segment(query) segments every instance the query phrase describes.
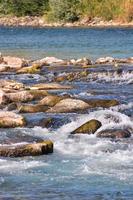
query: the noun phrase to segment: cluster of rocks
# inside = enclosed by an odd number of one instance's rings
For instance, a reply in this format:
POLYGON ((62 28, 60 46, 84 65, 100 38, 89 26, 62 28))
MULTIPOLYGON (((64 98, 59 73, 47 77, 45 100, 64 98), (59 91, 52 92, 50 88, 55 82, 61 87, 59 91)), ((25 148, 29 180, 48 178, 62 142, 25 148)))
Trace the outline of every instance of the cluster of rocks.
MULTIPOLYGON (((119 67, 119 63, 124 64, 133 64, 133 57, 132 57, 125 59, 118 59, 111 57, 100 58, 95 61, 91 61, 90 59, 86 58, 76 59, 66 60, 60 59, 53 57, 46 57, 42 59, 34 61, 26 60, 22 58, 15 57, 9 56, 2 56, 2 54, 0 54, 0 72, 6 72, 13 71, 17 73, 18 74, 26 74, 24 73, 32 74, 39 73, 42 68, 46 66, 68 66, 80 66, 84 69, 90 67, 96 67, 99 65, 106 64, 110 64, 115 67, 119 67)), ((83 71, 79 74, 77 71, 76 76, 77 77, 82 77, 87 76, 87 71, 83 71)), ((69 75, 70 76, 65 78, 69 80, 73 79, 73 73, 69 74, 69 75)))
POLYGON ((5 17, 1 17, 0 20, 0 25, 5 26, 16 26, 14 27, 21 26, 38 27, 77 27, 81 26, 90 27, 106 27, 111 26, 109 27, 116 26, 133 26, 133 22, 123 23, 119 21, 115 21, 111 20, 109 21, 105 21, 102 19, 97 17, 93 18, 89 17, 85 17, 82 19, 78 21, 71 23, 64 23, 60 22, 48 23, 47 22, 43 17, 34 16, 16 17, 7 16, 5 17))
MULTIPOLYGON (((114 99, 105 100, 99 99, 91 99, 87 100, 82 98, 76 98, 68 94, 60 95, 56 91, 65 90, 70 90, 74 87, 69 85, 63 85, 56 82, 77 80, 87 76, 88 72, 85 68, 90 66, 93 67, 93 64, 115 63, 119 63, 120 61, 109 57, 107 58, 101 58, 94 62, 86 58, 80 59, 65 60, 59 59, 52 57, 47 57, 40 60, 30 61, 23 59, 15 57, 8 56, 4 56, 0 55, 0 73, 12 72, 16 74, 30 74, 39 73, 43 67, 64 66, 77 66, 81 67, 82 71, 78 72, 71 72, 66 75, 60 76, 54 78, 54 82, 46 83, 40 83, 31 85, 27 85, 14 80, 10 80, 0 79, 0 128, 7 128, 24 127, 29 125, 26 119, 23 115, 23 113, 36 113, 40 112, 49 113, 84 113, 87 111, 98 107, 107 108, 114 106, 119 105, 118 101, 114 99)), ((0 146, 0 156, 20 157, 21 156, 34 156, 46 154, 53 152, 53 142, 49 140, 41 140, 43 141, 33 139, 32 142, 27 142, 23 144, 19 145, 14 144, 5 144, 0 146)), ((120 129, 99 131, 102 124, 101 122, 96 120, 97 119, 93 119, 82 125, 71 133, 72 135, 83 134, 96 134, 97 137, 122 138, 130 137, 131 135, 130 130, 122 130, 120 129)), ((45 127, 46 125, 51 123, 52 119, 48 120, 41 121, 41 126, 45 127)), ((123 62, 133 63, 133 58, 121 60, 123 62)))
POLYGON ((103 124, 99 121, 95 119, 93 119, 89 121, 82 125, 78 128, 72 132, 70 133, 74 135, 77 134, 92 134, 96 133, 96 136, 100 138, 109 138, 116 139, 125 138, 129 138, 131 136, 131 132, 127 129, 108 129, 99 131, 99 130, 102 125, 103 124))

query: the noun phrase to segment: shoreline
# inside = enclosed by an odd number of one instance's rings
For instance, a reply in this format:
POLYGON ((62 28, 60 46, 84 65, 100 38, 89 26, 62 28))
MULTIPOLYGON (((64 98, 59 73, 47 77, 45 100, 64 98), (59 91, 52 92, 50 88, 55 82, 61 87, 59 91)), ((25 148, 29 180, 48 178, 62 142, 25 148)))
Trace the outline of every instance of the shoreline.
POLYGON ((84 19, 83 20, 72 23, 57 23, 59 22, 53 23, 46 23, 42 17, 32 17, 28 16, 22 17, 11 17, 7 16, 5 17, 0 17, 0 26, 9 27, 28 27, 45 28, 49 27, 54 28, 58 27, 73 28, 77 28, 81 27, 86 28, 109 28, 113 27, 123 28, 133 28, 133 22, 125 23, 117 22, 110 20, 112 21, 104 21, 98 18, 94 18, 92 21, 88 21, 84 19))

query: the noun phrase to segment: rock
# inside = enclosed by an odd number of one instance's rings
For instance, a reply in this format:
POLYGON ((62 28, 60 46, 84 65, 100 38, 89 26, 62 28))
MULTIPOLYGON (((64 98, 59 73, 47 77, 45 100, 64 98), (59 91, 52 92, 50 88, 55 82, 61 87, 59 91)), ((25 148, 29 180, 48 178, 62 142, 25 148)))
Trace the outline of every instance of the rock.
POLYGON ((1 52, 0 53, 0 64, 4 63, 4 59, 1 52))
POLYGON ((8 65, 4 64, 0 64, 0 72, 5 72, 9 71, 10 67, 8 65))
POLYGON ((84 57, 84 58, 79 59, 75 61, 75 64, 80 65, 92 65, 92 61, 91 60, 84 57))
POLYGON ((15 89, 13 90, 19 90, 24 88, 24 85, 21 83, 17 82, 13 80, 2 80, 1 78, 0 83, 0 88, 4 88, 5 92, 7 90, 15 89))
POLYGON ((97 133, 97 137, 106 138, 127 138, 131 136, 131 134, 128 130, 116 129, 106 129, 108 130, 99 131, 101 132, 97 133))
POLYGON ((90 100, 86 101, 90 106, 91 107, 93 108, 98 107, 108 108, 114 106, 119 105, 119 102, 118 101, 114 99, 110 100, 104 100, 100 99, 98 100, 94 99, 96 100, 90 100))
POLYGON ((95 61, 95 64, 101 64, 112 63, 116 60, 112 57, 107 57, 103 58, 100 58, 95 61))
POLYGON ((33 113, 42 112, 46 112, 48 109, 48 107, 43 105, 39 105, 37 104, 38 105, 28 104, 26 105, 18 105, 18 107, 17 107, 20 113, 33 113))
POLYGON ((53 64, 55 63, 56 64, 64 64, 64 60, 53 57, 46 57, 40 60, 35 61, 33 62, 41 65, 41 66, 53 64))
POLYGON ((55 95, 49 95, 47 96, 40 101, 39 104, 52 107, 53 106, 59 102, 59 101, 63 99, 63 97, 55 95))
POLYGON ((6 104, 10 101, 9 100, 5 93, 0 89, 0 105, 6 104))
POLYGON ((83 101, 82 100, 67 98, 62 100, 53 107, 47 110, 46 112, 51 113, 61 113, 72 112, 88 109, 89 107, 89 105, 83 101))
POLYGON ((41 84, 36 84, 28 88, 31 90, 57 90, 60 89, 58 90, 63 89, 70 89, 73 87, 66 85, 62 85, 55 83, 39 83, 41 84))
POLYGON ((37 90, 33 91, 35 90, 29 91, 31 90, 27 90, 25 91, 20 91, 16 92, 6 93, 6 97, 8 98, 10 102, 27 102, 40 99, 44 98, 47 94, 48 95, 47 91, 43 91, 39 90, 39 91, 37 90))
POLYGON ((20 115, 16 114, 12 112, 4 111, 0 111, 0 128, 8 128, 21 127, 25 126, 26 123, 24 117, 23 117, 20 115))
POLYGON ((29 90, 28 92, 33 96, 35 100, 44 98, 45 96, 49 95, 47 91, 45 90, 29 90))
POLYGON ((15 69, 16 70, 28 65, 28 61, 25 60, 17 57, 5 56, 3 58, 5 63, 9 66, 10 66, 11 69, 15 69))
POLYGON ((53 142, 49 140, 48 140, 41 142, 28 144, 18 145, 5 146, 7 145, 1 146, 0 147, 0 156, 7 157, 16 157, 33 156, 37 156, 46 154, 53 153, 53 142))
POLYGON ((31 74, 35 74, 40 72, 41 66, 39 64, 35 64, 32 66, 27 67, 23 67, 23 68, 18 70, 17 73, 18 74, 27 74, 25 73, 31 74))
POLYGON ((31 95, 29 91, 19 91, 16 93, 17 92, 13 93, 7 93, 6 96, 11 100, 9 101, 16 102, 24 102, 31 101, 35 98, 34 97, 32 94, 31 95))
POLYGON ((71 134, 94 134, 102 125, 100 121, 93 119, 89 121, 84 124, 72 132, 71 134))

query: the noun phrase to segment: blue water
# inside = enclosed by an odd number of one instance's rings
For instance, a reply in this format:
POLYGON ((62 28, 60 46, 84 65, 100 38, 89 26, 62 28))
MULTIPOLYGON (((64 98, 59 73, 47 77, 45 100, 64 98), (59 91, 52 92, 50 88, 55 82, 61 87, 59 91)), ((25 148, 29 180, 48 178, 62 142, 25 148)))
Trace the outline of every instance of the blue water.
POLYGON ((133 52, 133 29, 131 28, 98 28, 6 28, 0 27, 0 50, 2 53, 20 56, 33 59, 40 58, 47 56, 54 56, 60 58, 74 58, 87 57, 93 59, 104 56, 112 56, 121 58, 126 57, 131 57, 133 52))
MULTIPOLYGON (((82 135, 72 138, 68 135, 75 129, 85 122, 91 119, 96 119, 102 122, 102 129, 107 128, 129 128, 133 130, 133 66, 120 66, 122 73, 118 74, 115 69, 108 66, 89 69, 89 74, 84 81, 65 82, 74 86, 73 90, 63 91, 58 91, 59 94, 67 94, 71 95, 75 98, 90 99, 117 99, 121 104, 110 109, 97 108, 93 110, 87 110, 86 114, 71 113, 61 114, 48 114, 44 113, 24 114, 28 122, 36 122, 40 119, 52 117, 58 120, 49 128, 36 127, 31 128, 0 129, 0 141, 6 140, 17 135, 20 139, 22 135, 38 136, 43 139, 50 138, 54 143, 54 153, 46 156, 18 158, 0 158, 0 199, 5 200, 100 200, 133 200, 133 136, 128 139, 115 141, 107 139, 99 139, 94 135, 82 135)), ((6 28, 0 27, 0 51, 5 54, 15 55, 33 59, 49 56, 55 56, 61 58, 69 58, 86 56, 94 59, 101 56, 128 57, 133 56, 133 29, 112 28, 102 29, 73 28, 69 29, 65 28, 46 28, 42 29, 30 28, 6 28)), ((25 84, 30 84, 50 81, 54 74, 59 75, 64 74, 63 70, 45 67, 43 73, 32 75, 16 75, 12 73, 4 74, 0 74, 0 79, 14 79, 25 84)), ((68 72, 79 70, 81 72, 82 68, 74 66, 73 68, 68 68, 68 72)))

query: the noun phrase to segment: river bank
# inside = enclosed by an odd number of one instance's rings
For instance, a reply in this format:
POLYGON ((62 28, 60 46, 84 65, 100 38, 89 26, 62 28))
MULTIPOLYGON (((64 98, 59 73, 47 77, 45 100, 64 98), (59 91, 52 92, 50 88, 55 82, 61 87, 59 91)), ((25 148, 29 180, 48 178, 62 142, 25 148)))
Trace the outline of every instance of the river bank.
POLYGON ((112 21, 104 21, 100 18, 88 19, 90 18, 85 18, 79 21, 72 23, 57 23, 59 22, 51 23, 47 23, 44 19, 43 17, 32 17, 28 16, 22 17, 15 17, 7 16, 5 17, 0 17, 0 26, 4 26, 23 27, 100 27, 98 28, 105 27, 133 27, 133 22, 128 22, 112 21))

